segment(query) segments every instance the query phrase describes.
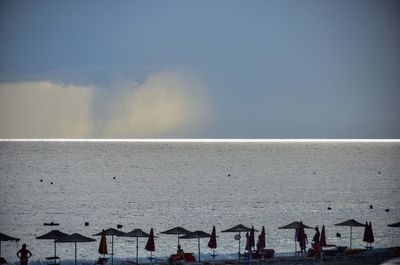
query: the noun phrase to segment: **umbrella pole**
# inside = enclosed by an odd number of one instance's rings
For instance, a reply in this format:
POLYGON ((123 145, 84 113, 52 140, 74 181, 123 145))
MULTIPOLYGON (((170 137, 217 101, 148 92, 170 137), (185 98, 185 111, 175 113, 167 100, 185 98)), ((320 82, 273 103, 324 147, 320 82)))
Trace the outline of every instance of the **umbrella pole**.
POLYGON ((241 241, 240 243, 241 239, 241 234, 239 231, 239 245, 238 256, 240 261, 240 245, 241 241))
POLYGON ((179 244, 179 233, 178 235, 178 246, 179 244))
POLYGON ((297 250, 296 237, 296 231, 295 233, 294 239, 295 249, 295 257, 297 254, 297 250))
POLYGON ((137 236, 136 249, 136 262, 138 265, 138 238, 137 236))
POLYGON ((75 242, 75 265, 77 265, 77 242, 75 242))
POLYGON ((199 259, 199 263, 201 261, 200 256, 200 237, 198 237, 198 251, 199 259))
POLYGON ((114 254, 113 247, 113 234, 112 237, 112 244, 111 248, 112 246, 111 252, 112 250, 111 255, 111 265, 113 265, 113 258, 114 254))
POLYGON ((350 250, 352 247, 352 226, 350 226, 350 250))
POLYGON ((1 256, 1 240, 0 242, 0 258, 1 256))

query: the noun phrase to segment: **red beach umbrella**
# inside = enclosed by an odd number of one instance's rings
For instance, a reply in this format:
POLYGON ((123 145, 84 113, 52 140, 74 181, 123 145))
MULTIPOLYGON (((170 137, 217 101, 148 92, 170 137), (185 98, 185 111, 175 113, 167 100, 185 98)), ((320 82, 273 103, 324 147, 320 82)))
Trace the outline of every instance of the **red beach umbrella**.
POLYGON ((254 248, 255 244, 255 234, 254 236, 255 231, 253 225, 250 230, 250 232, 247 238, 246 248, 249 252, 250 251, 254 248))
POLYGON ((153 228, 151 228, 147 243, 146 242, 145 250, 152 252, 156 251, 155 250, 155 246, 154 235, 153 228))
POLYGON ((102 232, 102 233, 99 247, 98 252, 103 255, 108 254, 107 247, 106 234, 104 229, 102 232))
POLYGON ((325 227, 323 224, 320 237, 320 246, 322 247, 327 246, 326 240, 325 227))
MULTIPOLYGON (((113 245, 114 243, 114 236, 119 236, 117 237, 124 236, 125 234, 125 233, 121 231, 117 230, 113 228, 108 228, 110 229, 102 230, 104 231, 106 236, 112 235, 111 236, 111 265, 113 265, 114 249, 113 245)), ((99 233, 92 235, 95 236, 102 236, 103 232, 99 232, 99 233)))
POLYGON ((212 249, 213 249, 213 253, 212 255, 214 259, 215 256, 215 250, 217 247, 216 235, 216 231, 215 226, 213 226, 211 236, 208 243, 208 247, 212 249))
POLYGON ((261 233, 258 237, 257 248, 259 250, 260 250, 264 249, 266 246, 266 238, 265 229, 263 225, 261 233))
POLYGON ((366 224, 364 232, 364 236, 363 241, 368 243, 371 244, 374 242, 374 237, 372 227, 371 221, 369 224, 367 222, 366 224))
POLYGON ((363 237, 363 242, 367 242, 367 236, 369 227, 368 226, 368 221, 367 223, 366 221, 365 226, 363 237))

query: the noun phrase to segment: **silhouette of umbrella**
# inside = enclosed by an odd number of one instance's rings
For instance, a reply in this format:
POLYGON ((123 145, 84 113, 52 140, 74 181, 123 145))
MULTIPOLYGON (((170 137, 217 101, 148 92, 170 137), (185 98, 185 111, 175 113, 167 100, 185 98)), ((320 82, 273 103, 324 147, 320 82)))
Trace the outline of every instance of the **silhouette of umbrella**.
POLYGON ((98 252, 103 255, 104 258, 106 253, 107 255, 108 253, 107 246, 106 235, 105 230, 103 230, 102 233, 100 242, 98 252))
POLYGON ((136 237, 136 262, 138 265, 138 253, 139 247, 138 242, 139 244, 138 239, 140 237, 147 237, 151 236, 140 229, 135 229, 130 232, 124 234, 123 237, 136 237))
POLYGON ((191 232, 185 235, 180 237, 182 239, 193 239, 197 238, 198 240, 198 253, 199 259, 198 258, 199 263, 201 261, 200 256, 200 238, 207 238, 211 237, 211 235, 203 231, 202 231, 196 230, 198 231, 191 232))
POLYGON ((110 236, 111 234, 111 240, 112 238, 111 245, 111 264, 113 265, 113 260, 114 252, 113 245, 114 239, 113 241, 114 236, 124 236, 125 234, 124 232, 117 230, 113 228, 108 228, 110 229, 102 230, 102 231, 98 233, 93 235, 94 236, 102 236, 104 230, 106 236, 110 236))
POLYGON ((82 235, 77 233, 73 233, 75 234, 72 234, 63 238, 57 239, 56 242, 65 243, 75 243, 75 265, 77 264, 77 243, 80 242, 92 242, 96 241, 96 240, 82 235))
POLYGON ((0 233, 0 258, 1 256, 1 242, 4 241, 14 241, 18 242, 20 240, 19 238, 15 238, 2 233, 0 233))
POLYGON ((337 226, 349 226, 350 228, 350 250, 352 246, 352 227, 364 227, 365 225, 361 223, 360 223, 353 219, 348 219, 350 220, 347 220, 341 223, 337 224, 334 225, 337 226))
POLYGON ((295 256, 297 252, 297 246, 296 242, 298 235, 296 232, 302 228, 311 229, 313 228, 307 225, 305 225, 300 221, 301 222, 295 221, 297 222, 293 222, 285 226, 280 227, 277 229, 295 229, 295 235, 294 239, 295 247, 295 256))
POLYGON ((156 251, 155 250, 155 246, 154 235, 153 228, 151 228, 147 243, 146 242, 145 250, 150 251, 150 260, 154 259, 153 258, 152 256, 152 252, 156 251))
POLYGON ((212 255, 213 259, 214 259, 216 255, 215 254, 215 250, 217 247, 216 235, 216 231, 215 226, 213 226, 211 236, 208 243, 208 247, 212 249, 213 250, 213 254, 212 255))
POLYGON ((396 223, 390 224, 387 226, 392 227, 400 227, 400 222, 398 222, 396 223))
MULTIPOLYGON (((36 237, 36 239, 42 240, 43 239, 50 239, 54 240, 54 257, 56 257, 56 240, 59 239, 63 238, 69 235, 58 230, 53 230, 41 236, 36 237)), ((54 258, 54 263, 56 263, 56 261, 54 258)))
POLYGON ((241 224, 238 225, 233 227, 225 230, 221 232, 232 232, 239 233, 238 239, 239 243, 239 248, 238 255, 240 260, 240 254, 241 232, 249 232, 251 229, 241 224))
POLYGON ((320 237, 320 246, 322 247, 327 246, 326 239, 325 227, 323 224, 320 237))
POLYGON ((370 221, 369 225, 366 221, 364 232, 363 241, 367 243, 367 246, 369 242, 370 246, 371 248, 371 246, 374 241, 374 237, 372 229, 372 225, 370 221))
POLYGON ((245 249, 249 251, 252 251, 253 247, 254 249, 255 243, 255 234, 254 236, 255 231, 253 226, 252 226, 249 233, 248 238, 246 233, 246 237, 247 237, 246 245, 245 249))
POLYGON ((163 234, 177 235, 178 237, 178 244, 179 246, 179 241, 180 235, 185 235, 191 232, 181 227, 174 227, 174 228, 161 232, 163 234))
POLYGON ((264 249, 266 246, 266 235, 264 226, 263 225, 262 230, 259 236, 258 235, 257 249, 260 250, 264 249))

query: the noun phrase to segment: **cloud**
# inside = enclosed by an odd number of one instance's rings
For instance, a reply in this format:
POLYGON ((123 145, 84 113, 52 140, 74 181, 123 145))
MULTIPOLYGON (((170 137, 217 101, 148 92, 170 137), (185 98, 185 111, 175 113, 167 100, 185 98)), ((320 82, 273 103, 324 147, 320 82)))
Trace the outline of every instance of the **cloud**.
POLYGON ((48 81, 36 82, 0 83, 0 138, 137 138, 192 137, 200 132, 208 121, 210 110, 210 106, 204 85, 190 73, 181 71, 164 71, 150 75, 142 84, 132 82, 126 83, 122 86, 106 90, 90 86, 66 85, 48 81))
POLYGON ((196 79, 190 73, 179 71, 163 71, 149 76, 143 84, 132 84, 125 87, 120 91, 118 96, 113 102, 110 113, 110 117, 104 126, 103 137, 110 138, 142 138, 165 137, 177 137, 191 135, 195 134, 208 120, 210 107, 205 88, 200 81, 196 79))
POLYGON ((93 91, 92 87, 65 85, 44 81, 40 82, 4 83, 0 84, 0 138, 82 138, 89 137, 92 133, 93 126, 91 108, 90 108, 93 91))

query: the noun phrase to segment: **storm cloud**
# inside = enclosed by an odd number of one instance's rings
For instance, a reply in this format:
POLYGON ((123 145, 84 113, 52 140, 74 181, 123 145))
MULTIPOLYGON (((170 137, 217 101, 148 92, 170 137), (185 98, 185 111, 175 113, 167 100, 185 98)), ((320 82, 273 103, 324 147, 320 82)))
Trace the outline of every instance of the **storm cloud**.
POLYGON ((171 135, 183 135, 200 130, 207 122, 210 110, 210 106, 205 87, 201 82, 192 75, 181 71, 163 71, 149 75, 141 84, 132 81, 114 89, 114 96, 102 94, 100 89, 93 86, 83 86, 60 84, 48 81, 34 82, 6 83, 0 84, 0 138, 136 138, 167 137, 171 135), (94 108, 95 102, 101 98, 102 107, 94 108), (95 113, 95 109, 100 110, 99 113, 95 113))

